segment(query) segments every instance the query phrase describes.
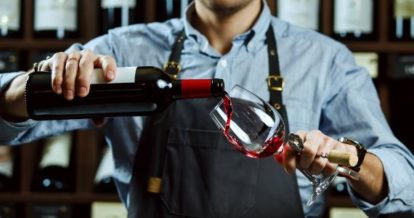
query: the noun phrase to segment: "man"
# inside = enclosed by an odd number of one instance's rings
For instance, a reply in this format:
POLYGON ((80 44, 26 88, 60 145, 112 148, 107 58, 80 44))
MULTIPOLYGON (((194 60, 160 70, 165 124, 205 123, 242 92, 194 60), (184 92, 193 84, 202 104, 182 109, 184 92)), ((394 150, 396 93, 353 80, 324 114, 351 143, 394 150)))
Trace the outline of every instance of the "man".
MULTIPOLYGON (((125 117, 109 118, 101 125, 109 143, 113 147, 116 169, 114 176, 122 199, 128 208, 130 217, 288 217, 299 216, 316 217, 321 216, 325 202, 323 198, 318 198, 316 203, 309 207, 305 206, 312 190, 310 182, 300 173, 294 174, 296 168, 306 169, 309 173, 331 175, 337 166, 318 156, 331 150, 347 151, 360 156, 359 180, 348 179, 351 196, 355 204, 370 216, 401 211, 413 211, 414 203, 412 196, 414 188, 409 182, 414 176, 414 157, 392 134, 382 114, 372 81, 364 69, 357 67, 350 52, 342 45, 317 33, 299 28, 272 17, 264 0, 196 0, 189 7, 185 20, 174 19, 166 22, 131 26, 114 30, 83 45, 75 44, 64 53, 58 53, 40 64, 40 70, 52 70, 52 87, 55 92, 62 95, 69 101, 76 97, 86 97, 89 91, 89 79, 93 68, 102 68, 108 82, 116 77, 116 66, 141 66, 146 65, 162 67, 167 61, 177 37, 184 29, 185 37, 182 49, 178 49, 181 68, 178 78, 223 78, 228 89, 238 84, 252 91, 268 101, 273 93, 268 89, 267 79, 273 66, 281 75, 285 82, 282 93, 282 101, 286 108, 290 131, 298 134, 304 142, 304 149, 299 157, 292 151, 286 152, 280 162, 287 173, 282 172, 271 159, 255 160, 246 158, 231 149, 205 115, 211 110, 209 101, 198 100, 181 102, 173 105, 160 116, 146 117, 125 117), (162 172, 162 188, 160 193, 147 193, 146 188, 147 169, 152 160, 147 157, 155 145, 167 146, 165 155, 157 160, 164 166, 162 172), (364 158, 362 154, 364 150, 335 140, 341 136, 345 136, 359 141, 369 149, 364 158), (270 50, 272 43, 278 46, 270 50)), ((37 122, 28 119, 24 99, 24 90, 27 73, 19 74, 7 74, 1 77, 1 143, 17 144, 46 136, 45 127, 52 134, 84 128, 94 128, 90 120, 37 122)))

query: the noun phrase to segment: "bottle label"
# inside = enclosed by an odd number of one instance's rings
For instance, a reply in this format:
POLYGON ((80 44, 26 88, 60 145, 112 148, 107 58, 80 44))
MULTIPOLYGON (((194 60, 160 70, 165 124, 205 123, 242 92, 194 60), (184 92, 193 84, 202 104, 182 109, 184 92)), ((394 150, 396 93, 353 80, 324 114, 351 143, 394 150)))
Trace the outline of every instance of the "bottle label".
POLYGON ((403 19, 409 18, 414 16, 414 0, 394 0, 394 16, 396 17, 400 17, 405 18, 403 19))
POLYGON ((130 8, 135 8, 136 4, 136 1, 134 0, 101 0, 101 8, 105 9, 108 8, 120 8, 124 6, 128 6, 130 8))
POLYGON ((20 3, 21 5, 20 0, 1 0, 0 3, 0 28, 5 28, 16 31, 20 29, 20 3))
POLYGON ((374 79, 378 77, 378 54, 373 52, 355 52, 354 55, 357 65, 365 67, 372 78, 374 79))
POLYGON ((94 201, 96 202, 92 202, 91 211, 91 218, 115 218, 128 217, 127 209, 125 207, 122 202, 106 202, 94 201))
POLYGON ((35 14, 34 31, 54 30, 61 29, 72 31, 77 31, 77 0, 35 0, 35 14))
POLYGON ((66 133, 61 135, 53 136, 47 139, 46 140, 43 150, 42 158, 39 165, 40 168, 44 168, 50 166, 58 166, 64 168, 69 167, 70 159, 70 155, 72 143, 72 134, 66 133))
POLYGON ((93 74, 92 75, 91 80, 91 84, 102 84, 121 83, 133 83, 135 82, 136 72, 137 67, 118 67, 117 70, 115 78, 111 81, 110 82, 106 81, 104 74, 102 69, 95 69, 93 74))
POLYGON ((112 150, 111 148, 107 146, 98 168, 97 171, 95 178, 95 184, 97 184, 103 179, 109 177, 113 175, 114 167, 114 162, 112 154, 112 150))
POLYGON ((317 30, 319 22, 319 8, 320 0, 278 0, 278 17, 293 24, 303 27, 312 29, 317 30))
POLYGON ((373 32, 373 0, 335 0, 334 15, 334 32, 336 33, 359 32, 368 34, 373 32))
POLYGON ((392 74, 391 74, 393 78, 399 79, 400 78, 413 78, 414 76, 414 55, 402 55, 394 58, 394 62, 392 66, 395 66, 392 74))

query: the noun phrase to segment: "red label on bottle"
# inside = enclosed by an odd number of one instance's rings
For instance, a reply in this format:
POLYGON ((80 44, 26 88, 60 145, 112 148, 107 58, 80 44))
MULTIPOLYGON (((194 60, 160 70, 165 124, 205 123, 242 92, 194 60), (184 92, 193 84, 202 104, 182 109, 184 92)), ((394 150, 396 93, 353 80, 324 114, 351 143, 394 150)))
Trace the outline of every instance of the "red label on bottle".
POLYGON ((195 98, 206 97, 211 96, 211 79, 191 79, 189 80, 182 80, 181 83, 181 93, 183 98, 195 98))

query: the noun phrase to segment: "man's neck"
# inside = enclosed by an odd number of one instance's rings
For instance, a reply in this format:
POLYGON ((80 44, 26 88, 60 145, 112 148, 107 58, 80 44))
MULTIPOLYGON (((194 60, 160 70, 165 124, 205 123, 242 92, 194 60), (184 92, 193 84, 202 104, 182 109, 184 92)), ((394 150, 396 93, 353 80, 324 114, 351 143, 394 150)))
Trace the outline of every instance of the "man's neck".
POLYGON ((219 10, 210 8, 199 0, 199 1, 196 0, 195 5, 195 12, 190 21, 196 29, 206 36, 212 47, 222 54, 228 53, 232 46, 232 42, 234 37, 247 31, 253 26, 260 14, 262 1, 258 0, 246 1, 246 4, 231 8, 222 8, 219 10))

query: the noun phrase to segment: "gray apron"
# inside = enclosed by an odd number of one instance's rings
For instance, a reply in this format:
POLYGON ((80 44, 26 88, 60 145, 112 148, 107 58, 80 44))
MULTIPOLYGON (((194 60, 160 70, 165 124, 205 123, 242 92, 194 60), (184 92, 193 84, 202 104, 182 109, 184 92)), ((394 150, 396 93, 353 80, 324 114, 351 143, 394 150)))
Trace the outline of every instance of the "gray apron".
MULTIPOLYGON (((149 117, 146 121, 136 156, 130 188, 128 218, 159 218, 182 217, 213 218, 233 218, 244 217, 248 218, 275 217, 304 217, 300 196, 295 175, 288 175, 272 158, 254 159, 248 158, 236 151, 217 128, 208 114, 218 102, 219 98, 179 100, 170 105, 164 112, 149 117), (151 193, 147 191, 148 178, 154 176, 154 165, 158 177, 162 178, 161 189, 160 193, 151 193)), ((276 57, 272 57, 269 48, 269 63, 276 62, 279 70, 276 44, 272 28, 268 28, 271 34, 268 38, 268 46, 276 50, 276 57)), ((174 45, 170 59, 178 60, 184 39, 183 32, 174 45)))

